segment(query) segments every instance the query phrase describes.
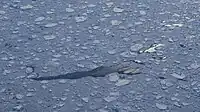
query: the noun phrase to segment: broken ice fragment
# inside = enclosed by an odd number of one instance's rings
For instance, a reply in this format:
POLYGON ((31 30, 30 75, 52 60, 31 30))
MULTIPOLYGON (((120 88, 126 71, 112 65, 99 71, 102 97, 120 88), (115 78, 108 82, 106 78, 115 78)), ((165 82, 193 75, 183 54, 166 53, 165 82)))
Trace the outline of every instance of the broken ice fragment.
POLYGON ((87 20, 87 17, 81 16, 79 17, 75 17, 75 21, 78 23, 79 22, 83 22, 87 20))
POLYGON ((54 35, 45 35, 44 38, 46 40, 51 40, 56 38, 56 36, 54 35))
POLYGON ((163 110, 167 109, 167 105, 158 103, 156 103, 156 107, 161 110, 163 110))
POLYGON ((24 96, 25 95, 17 94, 16 95, 16 99, 21 100, 24 96))
POLYGON ((186 76, 183 74, 180 75, 176 73, 173 73, 170 75, 178 79, 182 79, 181 80, 185 78, 186 76))
POLYGON ((47 84, 49 82, 45 80, 44 80, 39 83, 43 84, 47 84))
POLYGON ((14 107, 13 106, 13 110, 20 111, 23 109, 23 105, 18 105, 14 107))
POLYGON ((91 7, 95 7, 97 6, 93 4, 89 4, 88 7, 93 8, 91 7))
POLYGON ((160 47, 163 47, 165 45, 163 44, 155 44, 153 45, 149 48, 143 51, 146 53, 151 53, 156 52, 156 49, 160 47))
POLYGON ((111 20, 111 25, 116 26, 121 24, 123 22, 116 20, 111 20))
POLYGON ((198 69, 200 66, 200 65, 195 62, 196 63, 192 63, 188 68, 189 69, 198 69))
POLYGON ((49 28, 52 27, 53 27, 59 24, 55 23, 49 23, 45 25, 45 27, 49 28))
POLYGON ((60 84, 65 84, 67 81, 68 80, 62 79, 58 81, 60 84))
POLYGON ((174 27, 182 27, 184 25, 182 24, 173 24, 174 27))
POLYGON ((122 86, 130 84, 131 81, 126 79, 120 79, 122 80, 117 80, 119 81, 114 84, 117 86, 122 86))
POLYGON ((6 13, 5 11, 0 10, 0 14, 2 15, 6 13))
POLYGON ((119 13, 123 12, 124 10, 124 9, 116 7, 114 7, 113 10, 114 12, 119 13))
POLYGON ((26 69, 26 73, 29 74, 33 72, 34 70, 34 68, 32 67, 27 67, 26 69))
POLYGON ((37 22, 41 21, 45 19, 45 17, 39 17, 35 19, 35 22, 37 22))
POLYGON ((112 73, 110 74, 109 75, 109 81, 114 82, 118 80, 119 78, 118 73, 112 73))
POLYGON ((132 68, 128 69, 123 72, 124 74, 128 74, 132 75, 135 74, 139 74, 140 73, 138 68, 132 68))
POLYGON ((31 97, 35 95, 36 94, 30 92, 26 94, 27 97, 31 97))
POLYGON ((111 102, 117 99, 117 97, 109 96, 108 96, 103 99, 107 102, 111 102))
POLYGON ((146 12, 142 10, 140 12, 141 15, 146 15, 146 12))
POLYGON ((66 8, 66 12, 70 12, 69 13, 76 11, 74 9, 70 8, 66 8))
POLYGON ((21 7, 19 7, 23 10, 26 10, 34 8, 33 7, 33 6, 29 4, 21 7))
POLYGON ((87 103, 89 102, 89 98, 87 97, 83 97, 82 100, 87 103))
POLYGON ((110 50, 109 49, 108 54, 113 55, 116 53, 116 50, 110 50))

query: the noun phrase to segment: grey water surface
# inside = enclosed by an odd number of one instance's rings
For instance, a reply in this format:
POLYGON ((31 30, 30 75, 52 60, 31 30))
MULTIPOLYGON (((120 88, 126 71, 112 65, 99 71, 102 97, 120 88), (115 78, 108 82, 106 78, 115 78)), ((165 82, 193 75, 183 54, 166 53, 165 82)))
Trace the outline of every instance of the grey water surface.
POLYGON ((200 112, 200 12, 200 0, 0 0, 0 112, 162 112, 200 112), (111 64, 122 63, 127 60, 133 60, 131 66, 132 68, 139 67, 141 74, 129 75, 114 73, 109 74, 102 77, 86 77, 75 79, 43 80, 39 82, 30 78, 37 77, 55 76, 62 74, 90 70, 102 66, 113 65, 111 64))

